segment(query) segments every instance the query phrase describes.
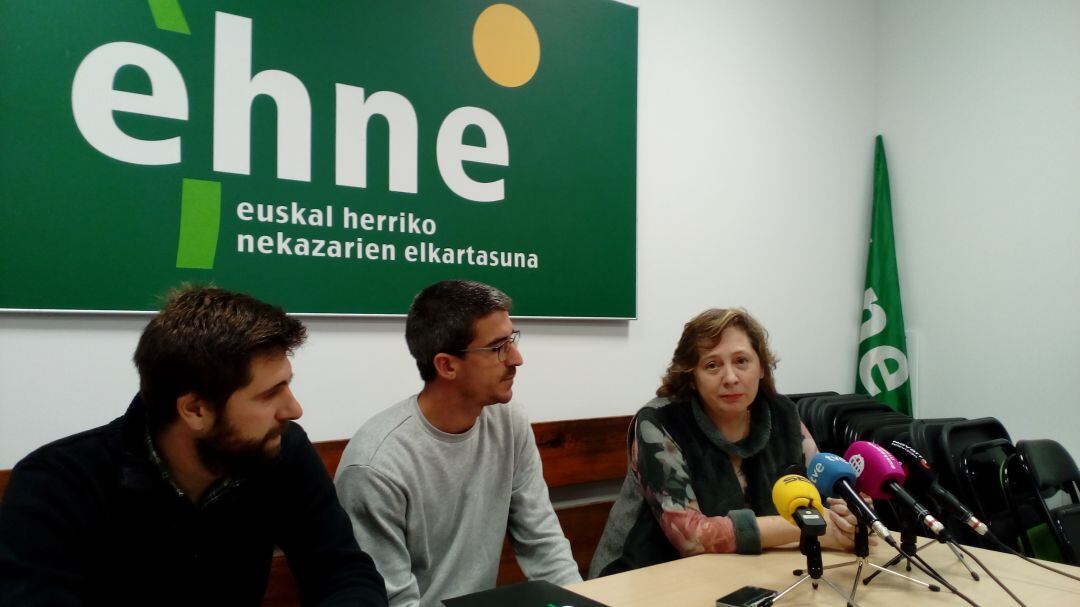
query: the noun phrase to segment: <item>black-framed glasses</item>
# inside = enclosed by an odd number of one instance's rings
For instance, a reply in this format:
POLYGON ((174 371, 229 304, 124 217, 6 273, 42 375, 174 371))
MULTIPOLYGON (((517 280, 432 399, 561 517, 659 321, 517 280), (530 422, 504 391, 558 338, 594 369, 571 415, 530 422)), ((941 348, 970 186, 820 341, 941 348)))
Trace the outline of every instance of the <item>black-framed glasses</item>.
POLYGON ((491 346, 463 349, 459 351, 461 353, 491 351, 496 353, 500 362, 505 361, 512 345, 516 347, 520 340, 521 334, 521 330, 513 330, 510 337, 502 341, 495 345, 491 346))

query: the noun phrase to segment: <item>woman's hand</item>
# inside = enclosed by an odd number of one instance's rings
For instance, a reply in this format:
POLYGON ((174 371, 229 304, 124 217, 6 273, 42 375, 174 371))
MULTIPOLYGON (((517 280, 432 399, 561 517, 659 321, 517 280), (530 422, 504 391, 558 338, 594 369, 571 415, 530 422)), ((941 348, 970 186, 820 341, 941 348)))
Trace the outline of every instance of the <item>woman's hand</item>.
POLYGON ((825 519, 827 526, 826 533, 820 538, 820 542, 823 547, 850 551, 854 548, 854 538, 857 521, 844 502, 840 499, 828 498, 826 502, 827 508, 825 519))
MULTIPOLYGON (((820 540, 823 547, 839 549, 849 551, 853 550, 856 530, 858 521, 847 505, 843 500, 835 498, 827 498, 828 511, 825 518, 828 526, 826 533, 820 540)), ((872 507, 872 502, 869 497, 864 494, 859 495, 872 507)), ((870 545, 876 545, 876 538, 870 538, 870 545)))

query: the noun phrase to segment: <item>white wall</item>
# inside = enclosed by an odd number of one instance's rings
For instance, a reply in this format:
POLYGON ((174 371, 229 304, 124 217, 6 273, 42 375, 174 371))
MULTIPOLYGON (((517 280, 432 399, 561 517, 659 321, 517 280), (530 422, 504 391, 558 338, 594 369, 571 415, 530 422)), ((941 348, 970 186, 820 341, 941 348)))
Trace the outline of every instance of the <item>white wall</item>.
POLYGON ((1020 3, 1001 0, 912 0, 879 4, 878 124, 885 138, 890 170, 906 325, 919 336, 920 416, 994 416, 1002 420, 1014 439, 1050 437, 1062 442, 1075 457, 1080 457, 1080 391, 1072 381, 1080 368, 1080 326, 1076 311, 1080 287, 1080 41, 1080 3, 1069 0, 1020 3))
MULTIPOLYGON (((638 320, 623 323, 522 321, 525 367, 519 372, 516 393, 535 421, 629 414, 651 396, 685 320, 708 306, 745 305, 768 326, 781 361, 777 376, 781 391, 849 390, 853 387, 857 328, 860 312, 877 96, 876 5, 861 0, 804 2, 647 0, 640 3, 638 203, 638 320)), ((9 467, 36 445, 119 416, 138 386, 130 360, 144 318, 0 315, 0 467, 9 467)), ((296 390, 307 410, 302 422, 315 439, 347 438, 371 414, 419 388, 419 382, 403 341, 401 320, 338 320, 310 319, 311 340, 295 357, 296 390)))

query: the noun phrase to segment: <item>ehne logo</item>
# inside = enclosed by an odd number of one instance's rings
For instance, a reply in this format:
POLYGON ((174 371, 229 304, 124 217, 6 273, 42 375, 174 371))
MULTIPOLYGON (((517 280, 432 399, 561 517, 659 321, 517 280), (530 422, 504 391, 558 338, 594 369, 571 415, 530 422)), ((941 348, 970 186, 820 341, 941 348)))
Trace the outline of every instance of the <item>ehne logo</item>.
MULTIPOLYGON (((71 97, 73 116, 81 135, 99 152, 128 164, 165 165, 181 163, 181 135, 159 140, 138 139, 122 131, 113 116, 116 111, 181 121, 189 120, 188 86, 175 63, 162 52, 142 44, 120 41, 105 44, 88 53, 75 72, 71 97), (152 93, 143 94, 117 90, 112 86, 118 72, 129 65, 142 69, 149 79, 152 93)), ((271 68, 252 74, 252 19, 217 11, 215 22, 213 101, 213 171, 250 176, 251 106, 257 96, 273 98, 278 114, 277 178, 304 182, 311 182, 311 128, 313 107, 305 84, 295 74, 271 68)), ((367 126, 373 116, 385 117, 389 130, 389 190, 417 194, 418 120, 413 104, 403 95, 389 90, 370 92, 358 86, 335 83, 335 185, 360 188, 367 187, 367 126)), ((510 153, 506 132, 497 117, 483 108, 465 106, 451 111, 442 121, 435 142, 437 167, 444 182, 456 195, 473 202, 497 202, 505 199, 504 179, 478 182, 465 173, 464 162, 509 167, 510 153), (468 128, 478 128, 484 135, 484 146, 467 145, 461 139, 468 128)), ((497 85, 519 87, 530 80, 539 66, 540 43, 530 21, 519 9, 498 4, 481 15, 474 30, 474 52, 483 70, 497 85), (498 33, 510 29, 511 49, 498 33), (516 57, 515 61, 500 61, 504 55, 516 57)))

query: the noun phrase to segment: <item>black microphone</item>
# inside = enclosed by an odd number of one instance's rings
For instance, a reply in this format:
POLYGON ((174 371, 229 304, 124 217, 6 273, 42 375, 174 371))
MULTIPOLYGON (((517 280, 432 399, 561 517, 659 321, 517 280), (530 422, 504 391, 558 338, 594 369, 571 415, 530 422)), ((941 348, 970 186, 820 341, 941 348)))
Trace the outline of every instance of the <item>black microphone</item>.
POLYGON ((886 450, 875 443, 864 441, 855 441, 850 446, 844 455, 857 473, 856 488, 876 500, 886 500, 894 497, 903 502, 930 531, 939 536, 944 533, 944 526, 921 504, 908 492, 902 487, 907 476, 900 462, 886 450))
POLYGON ((950 492, 938 483, 936 472, 935 474, 924 457, 916 450, 907 444, 897 441, 892 441, 888 450, 906 466, 909 484, 930 495, 947 508, 956 517, 980 535, 986 535, 990 529, 983 523, 950 492))

